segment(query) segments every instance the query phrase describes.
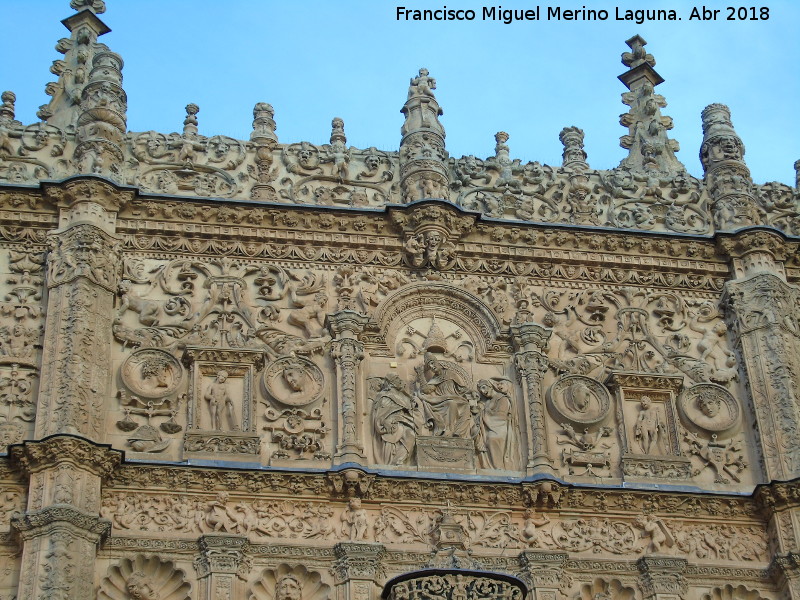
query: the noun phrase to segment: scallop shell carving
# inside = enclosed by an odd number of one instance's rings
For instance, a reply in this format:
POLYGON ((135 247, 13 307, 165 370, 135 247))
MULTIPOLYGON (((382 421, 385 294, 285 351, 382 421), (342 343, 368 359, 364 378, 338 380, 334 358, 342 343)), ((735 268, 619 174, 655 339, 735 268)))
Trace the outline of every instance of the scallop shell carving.
POLYGON ((149 591, 140 590, 141 598, 156 598, 160 600, 191 600, 191 585, 185 581, 185 575, 183 571, 175 568, 174 564, 170 561, 163 561, 157 556, 136 555, 133 559, 123 559, 116 565, 109 568, 108 574, 102 581, 98 595, 98 600, 130 600, 136 597, 129 592, 129 585, 133 584, 140 588, 149 587, 149 591))
POLYGON ((260 578, 253 586, 247 600, 277 600, 276 593, 278 583, 286 577, 293 578, 300 584, 299 597, 292 600, 326 600, 330 597, 331 587, 321 580, 321 575, 315 571, 309 571, 303 564, 292 567, 286 564, 281 564, 275 569, 265 569, 260 578))

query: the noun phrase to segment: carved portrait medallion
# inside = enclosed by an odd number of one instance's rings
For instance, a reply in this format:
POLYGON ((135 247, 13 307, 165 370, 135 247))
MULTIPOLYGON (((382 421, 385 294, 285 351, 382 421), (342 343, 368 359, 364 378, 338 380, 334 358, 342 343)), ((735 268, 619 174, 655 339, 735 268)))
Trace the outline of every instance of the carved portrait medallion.
POLYGON ((319 367, 306 358, 286 356, 278 359, 268 365, 264 372, 263 379, 264 386, 269 397, 283 405, 292 406, 306 406, 316 401, 321 397, 323 389, 323 375, 319 367))
POLYGON ((718 434, 726 432, 735 426, 739 422, 740 408, 738 402, 726 389, 719 385, 711 383, 698 383, 683 391, 679 398, 678 403, 682 417, 691 424, 705 431, 718 434))
POLYGON ((609 412, 611 401, 610 392, 600 383, 589 377, 578 375, 568 375, 556 381, 549 389, 547 395, 547 402, 553 418, 560 422, 568 422, 574 424, 587 426, 598 423, 605 419, 609 412))
POLYGON ((176 392, 184 376, 183 368, 179 361, 168 352, 157 349, 142 349, 136 351, 126 359, 121 368, 121 376, 124 383, 133 393, 146 398, 160 398, 176 392))

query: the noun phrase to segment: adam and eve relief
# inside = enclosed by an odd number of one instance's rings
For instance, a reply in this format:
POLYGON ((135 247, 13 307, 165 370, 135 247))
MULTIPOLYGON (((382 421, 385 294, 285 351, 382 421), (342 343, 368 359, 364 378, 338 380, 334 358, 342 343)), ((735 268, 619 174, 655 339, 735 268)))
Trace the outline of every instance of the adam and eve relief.
POLYGON ((375 460, 378 464, 397 465, 414 465, 416 444, 419 437, 432 437, 472 439, 479 468, 505 470, 517 468, 520 454, 517 421, 512 398, 512 384, 508 379, 498 377, 479 380, 474 386, 471 376, 464 368, 435 352, 424 352, 422 363, 415 368, 413 381, 408 383, 396 374, 370 378, 370 397, 372 401, 370 420, 375 460))

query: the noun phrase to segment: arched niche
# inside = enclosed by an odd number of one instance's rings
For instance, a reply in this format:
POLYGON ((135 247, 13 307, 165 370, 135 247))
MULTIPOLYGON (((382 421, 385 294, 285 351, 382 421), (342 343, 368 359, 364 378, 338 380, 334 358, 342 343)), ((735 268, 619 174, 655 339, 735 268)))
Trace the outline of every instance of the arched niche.
POLYGON ((469 292, 450 283, 438 282, 419 282, 404 287, 389 296, 376 308, 374 319, 384 338, 387 345, 394 350, 403 330, 414 320, 422 317, 433 318, 452 323, 462 330, 473 345, 477 359, 485 354, 501 333, 501 324, 493 312, 481 299, 469 292))

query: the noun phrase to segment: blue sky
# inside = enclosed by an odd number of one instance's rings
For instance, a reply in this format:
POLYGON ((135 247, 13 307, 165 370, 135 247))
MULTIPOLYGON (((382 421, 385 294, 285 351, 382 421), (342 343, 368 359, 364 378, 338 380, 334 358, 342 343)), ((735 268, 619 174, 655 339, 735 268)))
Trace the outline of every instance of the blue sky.
MULTIPOLYGON (((180 131, 187 102, 199 104, 200 133, 247 138, 251 129, 253 104, 262 100, 274 105, 280 141, 327 143, 333 116, 344 118, 349 145, 397 150, 408 81, 424 65, 436 79, 450 155, 492 156, 495 131, 508 131, 512 157, 558 165, 561 161, 560 129, 571 124, 585 129, 589 165, 602 169, 615 167, 626 153, 617 143, 626 130, 618 123, 624 86, 615 78, 626 69, 619 61, 627 39, 637 33, 646 39, 665 83, 656 88, 670 104, 662 111, 676 122, 670 135, 682 144, 678 157, 694 176, 703 176, 697 155, 702 138, 700 112, 708 103, 721 102, 730 105, 734 124, 747 148, 746 160, 756 182, 779 181, 794 185, 794 161, 800 158, 800 35, 800 2, 769 0, 769 21, 727 21, 726 2, 697 3, 720 10, 718 21, 689 21, 693 3, 640 1, 566 3, 498 2, 505 8, 549 7, 607 9, 612 17, 604 22, 485 22, 397 22, 396 7, 480 9, 493 4, 470 1, 355 0, 259 1, 109 0, 102 18, 113 31, 100 39, 124 58, 124 85, 129 99, 128 124, 130 130, 180 131), (614 9, 675 9, 682 21, 634 23, 614 20, 614 9)), ((67 0, 3 0, 4 22, 21 24, 0 36, 0 88, 17 93, 17 119, 33 123, 37 107, 48 100, 43 87, 55 77, 47 70, 58 55, 53 44, 68 33, 59 21, 73 13, 67 0)))

